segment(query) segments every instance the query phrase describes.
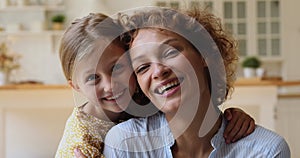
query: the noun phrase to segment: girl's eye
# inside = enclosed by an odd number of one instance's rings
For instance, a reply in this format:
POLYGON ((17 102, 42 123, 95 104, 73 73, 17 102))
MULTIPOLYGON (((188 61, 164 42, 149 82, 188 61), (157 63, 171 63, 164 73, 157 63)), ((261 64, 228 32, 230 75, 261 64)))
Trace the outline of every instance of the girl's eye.
POLYGON ((148 65, 142 65, 138 67, 135 72, 136 72, 136 74, 142 73, 146 71, 146 69, 150 66, 148 65))
POLYGON ((88 81, 86 82, 98 80, 100 77, 99 76, 95 74, 92 74, 88 76, 86 80, 88 81))
POLYGON ((175 49, 171 49, 169 50, 164 53, 164 57, 167 58, 171 58, 176 56, 180 53, 179 50, 175 49))

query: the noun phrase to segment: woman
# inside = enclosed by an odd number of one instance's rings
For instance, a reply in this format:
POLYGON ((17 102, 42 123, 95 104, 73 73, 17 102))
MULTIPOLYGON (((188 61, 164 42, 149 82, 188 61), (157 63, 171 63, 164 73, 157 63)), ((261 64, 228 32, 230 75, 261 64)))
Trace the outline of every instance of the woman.
POLYGON ((225 101, 232 91, 235 74, 235 65, 237 61, 237 50, 235 41, 224 31, 218 18, 208 12, 197 10, 182 13, 172 10, 158 8, 150 9, 136 13, 127 19, 125 25, 130 31, 132 37, 129 54, 139 85, 147 97, 163 112, 147 118, 129 120, 114 127, 109 132, 105 140, 105 148, 104 153, 106 157, 205 157, 290 157, 289 147, 282 137, 258 125, 252 134, 237 142, 229 145, 222 139, 222 134, 228 122, 223 118, 223 114, 219 112, 218 107, 225 101))

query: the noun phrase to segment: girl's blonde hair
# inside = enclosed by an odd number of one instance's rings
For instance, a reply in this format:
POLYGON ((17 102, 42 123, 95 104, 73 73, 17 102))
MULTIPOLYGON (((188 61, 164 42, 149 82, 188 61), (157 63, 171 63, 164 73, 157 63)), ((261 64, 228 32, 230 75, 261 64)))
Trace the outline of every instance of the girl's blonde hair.
POLYGON ((107 44, 99 45, 100 44, 95 42, 101 39, 109 39, 106 41, 111 41, 115 44, 117 44, 126 49, 124 44, 120 40, 120 35, 123 31, 123 28, 119 25, 111 18, 103 14, 99 13, 90 13, 89 15, 80 19, 77 19, 71 23, 71 24, 66 30, 62 37, 59 52, 61 62, 63 71, 65 76, 67 80, 71 80, 73 74, 75 61, 80 58, 91 52, 96 48, 103 47, 107 46, 107 44))

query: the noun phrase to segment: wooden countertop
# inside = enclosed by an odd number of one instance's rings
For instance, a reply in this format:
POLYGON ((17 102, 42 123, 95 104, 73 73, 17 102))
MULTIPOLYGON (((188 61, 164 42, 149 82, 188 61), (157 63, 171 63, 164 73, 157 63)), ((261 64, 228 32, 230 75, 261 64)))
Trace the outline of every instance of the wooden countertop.
MULTIPOLYGON (((257 78, 247 79, 243 78, 239 78, 235 83, 235 86, 270 86, 287 87, 293 86, 300 87, 300 80, 292 81, 273 80, 264 80, 257 78)), ((278 94, 278 98, 287 98, 285 99, 294 98, 300 98, 300 92, 294 92, 292 93, 288 93, 278 94)))
MULTIPOLYGON (((300 86, 300 81, 278 81, 266 80, 248 79, 239 79, 235 82, 235 86, 270 86, 268 85, 275 86, 300 86)), ((13 84, 9 85, 4 85, 0 86, 0 91, 9 90, 37 90, 50 89, 48 90, 55 89, 70 89, 72 88, 68 85, 53 85, 35 84, 13 84)), ((285 94, 278 94, 278 97, 281 98, 300 98, 300 93, 289 93, 285 94)))
POLYGON ((288 93, 286 94, 278 94, 278 98, 287 99, 296 98, 300 98, 300 93, 288 93))
POLYGON ((270 85, 281 86, 300 86, 300 80, 290 81, 274 80, 264 80, 257 78, 245 79, 247 78, 240 78, 235 82, 235 86, 266 86, 270 85))

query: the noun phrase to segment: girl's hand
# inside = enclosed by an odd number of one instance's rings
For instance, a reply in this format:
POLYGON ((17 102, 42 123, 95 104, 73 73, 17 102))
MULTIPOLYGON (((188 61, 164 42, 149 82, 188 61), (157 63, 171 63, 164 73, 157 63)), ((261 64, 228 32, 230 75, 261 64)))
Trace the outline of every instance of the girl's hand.
POLYGON ((229 122, 224 132, 224 137, 227 144, 234 142, 246 136, 247 136, 253 132, 255 128, 255 122, 253 118, 242 110, 237 108, 229 108, 224 111, 225 118, 229 121, 227 122, 229 122))
POLYGON ((88 158, 83 154, 82 153, 79 149, 78 149, 76 148, 74 151, 75 157, 78 158, 88 158))

